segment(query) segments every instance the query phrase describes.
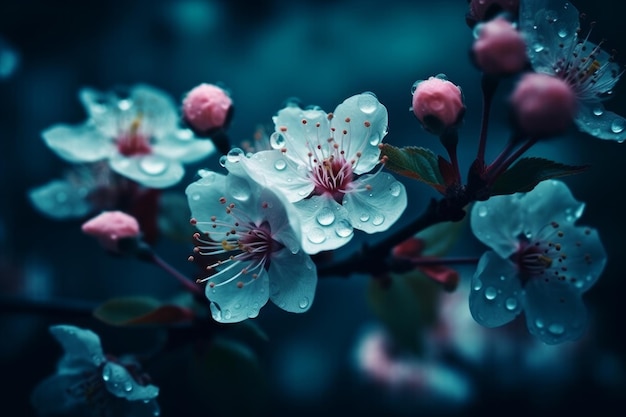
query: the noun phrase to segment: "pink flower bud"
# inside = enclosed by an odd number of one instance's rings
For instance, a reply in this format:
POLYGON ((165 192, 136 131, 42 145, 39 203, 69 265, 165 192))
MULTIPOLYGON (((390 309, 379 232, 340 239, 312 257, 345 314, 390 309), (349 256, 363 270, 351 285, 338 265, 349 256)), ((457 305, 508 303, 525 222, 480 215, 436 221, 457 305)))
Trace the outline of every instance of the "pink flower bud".
POLYGON ((412 106, 412 111, 425 128, 432 133, 437 134, 442 134, 447 129, 456 126, 462 119, 465 109, 463 102, 462 92, 459 87, 444 78, 438 77, 431 77, 427 80, 418 82, 413 93, 412 106))
POLYGON ((528 73, 520 79, 510 99, 518 127, 527 135, 537 138, 557 135, 563 133, 572 123, 577 111, 577 102, 575 94, 566 82, 556 77, 540 73, 528 73))
POLYGON ((519 6, 519 0, 471 0, 469 6, 469 10, 465 20, 470 27, 474 27, 478 22, 490 20, 499 13, 503 12, 507 12, 513 15, 513 17, 518 16, 519 6))
POLYGON ((501 17, 492 20, 480 26, 478 39, 474 42, 472 51, 475 63, 482 71, 488 74, 499 75, 503 75, 516 73, 522 70, 527 63, 526 46, 525 42, 522 36, 509 21, 501 17))
POLYGON ((199 134, 206 134, 217 129, 224 128, 228 121, 232 106, 232 101, 229 95, 221 88, 214 85, 203 83, 189 91, 183 101, 183 116, 185 121, 193 130, 199 134))
POLYGON ((133 217, 121 211, 106 211, 82 224, 82 230, 85 234, 90 235, 98 239, 101 245, 106 249, 115 252, 119 252, 118 247, 118 239, 139 237, 140 232, 140 228, 137 220, 133 217))

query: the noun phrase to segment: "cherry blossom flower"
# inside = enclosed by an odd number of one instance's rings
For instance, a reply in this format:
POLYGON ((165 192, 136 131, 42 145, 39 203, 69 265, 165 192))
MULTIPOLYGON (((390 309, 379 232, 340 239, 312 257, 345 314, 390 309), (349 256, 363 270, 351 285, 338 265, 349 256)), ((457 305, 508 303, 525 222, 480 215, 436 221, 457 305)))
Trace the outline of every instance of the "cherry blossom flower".
POLYGON ((87 88, 81 90, 80 97, 89 115, 87 122, 79 126, 56 125, 44 131, 42 135, 47 145, 61 157, 72 163, 91 162, 107 160, 113 170, 121 175, 150 188, 163 188, 171 186, 180 181, 184 174, 183 164, 196 162, 212 154, 216 149, 210 140, 195 140, 191 130, 179 128, 177 106, 166 94, 152 87, 144 85, 136 85, 130 91, 129 95, 124 97, 113 93, 103 93, 87 88))
POLYGON ((387 132, 387 110, 372 93, 364 93, 348 98, 329 114, 318 108, 303 109, 294 104, 289 104, 274 117, 275 131, 269 139, 274 150, 262 151, 239 159, 243 168, 251 178, 280 192, 295 205, 301 221, 303 250, 312 254, 325 250, 335 249, 347 243, 353 236, 353 228, 370 233, 385 231, 400 217, 407 204, 405 187, 388 173, 381 172, 382 167, 370 173, 379 163, 380 152, 379 145, 387 132))
POLYGON ((83 415, 108 417, 129 416, 152 416, 159 415, 159 407, 156 401, 159 391, 158 387, 151 385, 147 374, 142 373, 137 363, 126 358, 117 359, 103 353, 99 336, 92 331, 69 325, 55 325, 50 327, 50 331, 66 352, 58 363, 57 372, 38 384, 31 397, 31 402, 40 415, 83 415))
POLYGON ((610 54, 603 50, 600 46, 589 41, 589 33, 583 38, 579 38, 580 26, 578 10, 571 3, 560 0, 522 0, 520 4, 520 16, 519 26, 526 39, 528 56, 534 71, 557 77, 566 81, 577 97, 578 107, 575 122, 579 130, 598 138, 621 141, 626 140, 626 119, 605 109, 603 102, 612 95, 612 90, 623 72, 610 54))
POLYGON ((186 192, 192 216, 192 222, 203 234, 197 232, 195 254, 213 257, 214 263, 208 266, 208 276, 199 282, 207 282, 206 295, 209 300, 213 318, 217 321, 225 323, 239 322, 256 316, 269 299, 281 309, 291 312, 306 312, 310 307, 314 298, 317 279, 316 268, 310 257, 300 247, 298 216, 293 212, 293 207, 272 191, 245 177, 231 174, 226 176, 205 170, 202 178, 187 187, 186 192))
POLYGON ((585 205, 575 200, 567 186, 562 182, 554 180, 541 182, 532 192, 493 197, 486 201, 475 203, 471 213, 471 227, 475 237, 493 249, 482 256, 472 280, 472 289, 469 300, 471 314, 479 324, 488 327, 498 327, 511 321, 524 309, 528 330, 543 341, 552 344, 580 338, 584 332, 587 319, 582 294, 594 284, 602 272, 606 262, 606 254, 596 230, 586 227, 578 227, 573 224, 582 214, 585 205))

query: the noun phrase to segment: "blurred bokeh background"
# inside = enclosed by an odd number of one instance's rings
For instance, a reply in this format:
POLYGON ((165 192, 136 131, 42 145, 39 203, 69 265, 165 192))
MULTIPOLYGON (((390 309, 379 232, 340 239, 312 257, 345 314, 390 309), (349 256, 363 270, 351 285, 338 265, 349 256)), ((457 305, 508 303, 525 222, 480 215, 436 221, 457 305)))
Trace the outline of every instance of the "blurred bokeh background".
MULTIPOLYGON (((258 125, 271 126, 271 117, 290 96, 330 111, 349 95, 371 90, 389 110, 389 134, 384 141, 397 145, 416 144, 443 153, 438 141, 423 130, 409 110, 411 84, 441 72, 464 89, 467 111, 460 144, 460 160, 466 170, 475 152, 481 112, 480 75, 467 58, 473 35, 465 22, 466 0, 345 1, 229 0, 41 1, 1 2, 0 8, 0 292, 5 296, 22 296, 37 300, 71 299, 95 304, 113 296, 147 294, 165 298, 177 290, 176 282, 154 266, 107 256, 92 239, 80 233, 80 220, 55 221, 33 209, 26 191, 61 176, 68 166, 46 147, 39 132, 57 122, 80 123, 87 117, 76 95, 84 85, 101 90, 140 82, 154 85, 178 99, 200 82, 219 83, 230 91, 236 107, 229 138, 236 144, 252 138, 258 125)), ((537 146, 528 153, 572 164, 591 164, 591 170, 565 179, 578 199, 588 204, 580 223, 598 228, 609 256, 604 276, 585 296, 592 323, 583 341, 555 347, 541 346, 525 337, 523 320, 505 329, 486 331, 468 319, 467 302, 461 291, 437 300, 445 311, 445 326, 452 336, 430 328, 425 338, 434 346, 427 358, 395 355, 396 382, 372 380, 363 371, 383 353, 362 353, 380 346, 380 320, 368 303, 369 276, 320 279, 314 305, 305 315, 290 315, 268 305, 256 321, 270 339, 249 343, 250 355, 225 357, 209 376, 190 362, 191 350, 169 355, 148 368, 161 391, 159 399, 163 416, 284 415, 341 415, 358 412, 363 415, 483 415, 603 410, 618 405, 626 387, 626 346, 623 335, 626 258, 623 254, 626 229, 624 146, 592 138, 572 130, 568 135, 537 146), (412 372, 420 376, 416 382, 405 376, 412 372), (254 355, 254 366, 245 361, 254 355)), ((37 382, 52 372, 61 351, 47 331, 48 325, 63 322, 90 328, 100 333, 107 351, 147 350, 160 337, 152 332, 113 328, 91 318, 34 314, 3 308, 0 313, 0 366, 4 380, 0 394, 4 416, 32 416, 28 395, 37 382)), ((606 0, 573 2, 586 16, 583 27, 597 20, 591 38, 617 50, 617 61, 626 63, 622 7, 606 0)), ((487 156, 496 156, 507 135, 506 96, 513 80, 505 81, 496 99, 487 156)), ((423 185, 403 179, 409 194, 409 206, 399 223, 415 218, 435 192, 423 185)), ((186 259, 192 246, 163 240, 156 245, 161 255, 184 272, 193 273, 186 259)), ((478 257, 485 249, 465 229, 450 254, 478 257)), ((626 115, 626 82, 621 81, 606 107, 626 115)), ((197 168, 219 169, 218 155, 187 170, 186 180, 170 191, 182 193, 197 168)), ((345 253, 384 235, 357 236, 345 253)), ((459 269, 466 284, 473 271, 471 267, 459 269)))

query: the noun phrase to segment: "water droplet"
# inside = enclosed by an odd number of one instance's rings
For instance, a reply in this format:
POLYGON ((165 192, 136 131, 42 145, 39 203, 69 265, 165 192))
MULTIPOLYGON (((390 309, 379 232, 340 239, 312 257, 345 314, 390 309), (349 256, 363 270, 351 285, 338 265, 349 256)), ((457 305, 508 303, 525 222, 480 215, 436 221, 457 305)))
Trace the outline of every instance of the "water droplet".
POLYGON ((562 38, 563 38, 567 37, 568 33, 567 29, 565 28, 561 28, 558 32, 558 36, 562 38))
POLYGON ((362 213, 359 218, 361 222, 366 222, 368 221, 370 217, 368 213, 362 213))
POLYGON ((111 368, 106 366, 103 369, 102 375, 102 379, 105 381, 109 381, 111 377, 111 368))
POLYGON ((319 228, 312 228, 307 235, 307 239, 312 243, 316 244, 320 244, 326 240, 326 238, 325 234, 323 230, 319 228))
POLYGON ((234 163, 238 162, 243 155, 244 155, 244 151, 242 149, 238 148, 234 148, 230 150, 226 156, 227 157, 227 161, 230 162, 234 163))
POLYGON ((533 50, 538 53, 544 50, 544 45, 540 43, 536 43, 534 44, 533 45, 533 50))
POLYGON ((286 161, 283 159, 279 159, 275 161, 274 166, 276 170, 281 171, 285 169, 286 167, 286 161))
POLYGON ((225 309, 223 315, 224 313, 224 318, 227 320, 231 318, 232 316, 231 312, 229 311, 231 310, 225 309))
POLYGON ((603 109, 601 107, 597 107, 592 110, 594 111, 592 111, 595 116, 601 116, 603 113, 603 109))
POLYGON ((125 380, 123 386, 123 387, 126 392, 129 392, 133 390, 133 385, 131 381, 129 380, 125 380))
POLYGON ((331 209, 327 207, 323 207, 318 213, 316 217, 317 222, 321 225, 323 226, 327 226, 333 223, 335 219, 335 216, 331 209))
POLYGON ((167 170, 169 166, 169 160, 164 157, 157 155, 148 155, 141 158, 139 162, 139 168, 146 174, 155 176, 163 174, 167 170))
POLYGON ((240 309, 241 308, 241 304, 238 303, 234 305, 235 310, 236 309, 240 309))
POLYGON ((380 142, 380 136, 376 133, 372 133, 372 134, 369 141, 370 145, 375 146, 377 146, 380 142))
POLYGON ((280 149, 284 147, 286 142, 284 136, 279 132, 274 132, 270 137, 270 145, 275 149, 280 149))
POLYGON ((335 230, 335 233, 341 238, 346 238, 350 236, 353 232, 353 229, 350 223, 345 220, 342 220, 337 223, 335 230))
POLYGON ((415 90, 416 90, 418 85, 425 80, 418 80, 414 82, 411 88, 411 94, 414 94, 415 90))
POLYGON ((556 323, 549 325, 548 330, 549 332, 555 335, 562 335, 565 331, 565 330, 564 326, 556 323))
POLYGON ((480 290, 482 287, 482 282, 479 278, 475 278, 473 281, 473 289, 476 291, 480 290))
POLYGON ((478 208, 477 212, 479 217, 484 217, 488 214, 488 210, 486 206, 482 205, 481 204, 478 208))
POLYGON ((385 219, 384 215, 378 213, 376 214, 375 214, 372 220, 372 224, 375 226, 378 226, 383 224, 385 219))
POLYGON ((474 28, 472 34, 474 38, 474 39, 478 39, 484 27, 484 25, 483 23, 479 23, 474 26, 474 28))
POLYGON ((625 128, 624 121, 623 119, 614 119, 611 125, 611 131, 614 133, 621 133, 624 129, 625 128))
POLYGON ((222 155, 219 159, 219 164, 223 167, 225 167, 226 166, 227 158, 225 155, 222 155))
POLYGON ((516 309, 518 304, 516 299, 514 298, 507 298, 505 302, 505 305, 506 309, 512 311, 516 309))
POLYGON ((392 196, 396 197, 400 195, 401 191, 401 186, 399 183, 395 182, 389 187, 389 191, 392 196))
POLYGON ((487 287, 485 290, 484 295, 487 300, 493 300, 495 299, 497 295, 497 291, 495 288, 491 287, 487 287))
POLYGON ((199 193, 195 193, 191 195, 191 199, 195 201, 201 200, 200 199, 201 197, 199 193))
POLYGON ((231 194, 234 199, 241 201, 246 201, 250 198, 251 192, 250 187, 248 183, 245 179, 234 176, 232 176, 229 185, 229 189, 231 194))
POLYGON ((303 297, 299 302, 298 304, 301 309, 306 309, 309 305, 309 300, 307 297, 303 297))
POLYGON ((359 108, 363 113, 370 114, 375 112, 379 104, 377 98, 371 93, 367 92, 360 95, 357 100, 357 104, 359 108))
POLYGON ((254 309, 252 309, 247 312, 247 317, 249 318, 253 318, 257 316, 258 314, 258 310, 254 309))
POLYGON ((118 108, 123 111, 129 110, 130 109, 132 104, 131 100, 127 99, 123 99, 118 102, 118 108))
POLYGON ((540 319, 536 319, 535 322, 536 327, 540 329, 542 329, 544 326, 544 324, 542 320, 540 319))

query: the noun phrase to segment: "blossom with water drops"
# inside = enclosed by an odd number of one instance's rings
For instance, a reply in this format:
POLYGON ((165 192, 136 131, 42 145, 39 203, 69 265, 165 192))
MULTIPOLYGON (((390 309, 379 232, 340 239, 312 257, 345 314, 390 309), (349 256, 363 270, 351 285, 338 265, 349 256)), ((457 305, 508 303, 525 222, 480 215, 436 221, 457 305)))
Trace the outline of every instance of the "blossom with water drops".
POLYGON ((601 45, 590 42, 588 33, 585 37, 579 37, 580 29, 579 12, 571 3, 560 0, 522 0, 520 4, 519 27, 526 39, 528 56, 534 71, 557 77, 567 82, 577 97, 578 107, 575 122, 580 130, 597 138, 621 141, 626 140, 626 119, 612 112, 605 110, 603 102, 612 95, 612 90, 623 72, 617 63, 613 62, 613 56, 601 49, 601 45))
POLYGON ((190 129, 180 129, 177 107, 169 96, 157 89, 144 85, 135 85, 126 96, 113 93, 103 93, 87 88, 80 90, 80 98, 88 113, 89 119, 83 124, 76 126, 60 124, 45 130, 42 135, 47 145, 61 157, 72 163, 94 162, 107 159, 113 170, 121 175, 150 188, 163 188, 171 186, 180 181, 184 174, 183 164, 196 162, 212 154, 215 150, 213 143, 207 140, 196 140, 190 129))
POLYGON ((551 344, 577 339, 584 333, 587 317, 581 295, 594 284, 602 272, 606 262, 606 254, 596 230, 586 227, 578 227, 573 224, 583 214, 584 204, 575 200, 567 186, 562 182, 554 180, 541 182, 532 192, 493 197, 486 201, 475 203, 471 213, 471 227, 475 236, 492 249, 482 256, 472 280, 472 288, 469 301, 471 314, 478 323, 487 327, 498 327, 511 321, 524 309, 528 330, 545 342, 551 344))
MULTIPOLYGON (((380 162, 380 144, 387 131, 387 110, 372 93, 363 93, 348 98, 336 108, 334 113, 327 113, 318 108, 302 108, 295 104, 289 104, 274 117, 275 131, 269 139, 274 150, 262 151, 243 158, 243 151, 234 150, 239 156, 239 162, 250 177, 282 193, 295 206, 301 221, 303 250, 312 254, 324 250, 333 250, 349 242, 353 235, 353 228, 370 233, 385 231, 400 217, 407 205, 406 188, 391 175, 381 171, 382 167, 370 173, 380 162)), ((236 155, 229 155, 234 161, 236 155)))
POLYGON ((156 399, 159 392, 158 387, 151 385, 149 376, 142 372, 138 364, 127 358, 115 358, 103 353, 99 336, 90 330, 80 328, 70 325, 55 325, 50 327, 50 331, 66 352, 58 364, 56 373, 38 384, 31 397, 31 401, 39 415, 80 415, 110 417, 158 416, 160 412, 156 399))
MULTIPOLYGON (((192 223, 203 233, 197 233, 194 237, 197 243, 193 256, 208 256, 213 262, 207 268, 208 276, 198 282, 206 282, 206 295, 210 303, 213 319, 225 323, 239 322, 256 316, 269 299, 283 310, 299 313, 307 311, 313 302, 317 280, 316 267, 308 254, 301 250, 298 217, 292 211, 294 207, 272 191, 243 176, 230 174, 226 176, 208 171, 202 171, 202 178, 187 187, 186 192, 192 215, 192 223)), ((237 169, 240 165, 235 163, 233 169, 237 169)))

